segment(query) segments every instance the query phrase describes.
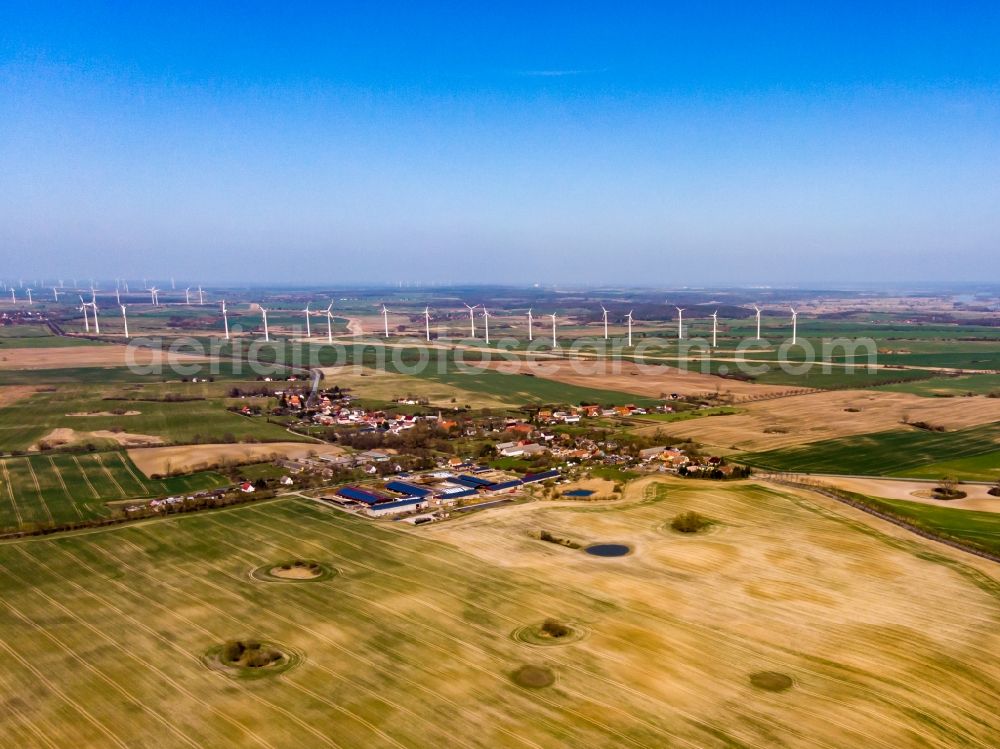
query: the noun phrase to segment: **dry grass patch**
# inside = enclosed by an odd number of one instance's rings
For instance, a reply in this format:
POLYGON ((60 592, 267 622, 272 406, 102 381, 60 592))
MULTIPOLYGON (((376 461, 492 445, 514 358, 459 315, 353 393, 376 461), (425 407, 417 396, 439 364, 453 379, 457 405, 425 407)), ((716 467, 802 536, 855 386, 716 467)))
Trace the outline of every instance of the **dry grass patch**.
POLYGON ((60 427, 52 430, 30 447, 28 451, 35 452, 41 450, 43 446, 51 449, 96 441, 112 442, 118 445, 128 448, 135 448, 163 444, 164 440, 158 436, 106 430, 83 431, 69 428, 60 427))
POLYGON ((1000 420, 1000 399, 973 397, 957 399, 931 399, 905 393, 862 391, 829 391, 746 404, 742 413, 645 428, 641 431, 667 430, 671 436, 692 439, 706 445, 749 451, 761 451, 852 435, 907 428, 903 422, 924 421, 952 430, 1000 420))
POLYGON ((261 461, 274 458, 303 458, 312 455, 338 455, 344 452, 343 448, 327 444, 294 442, 265 443, 202 444, 173 446, 128 450, 129 456, 137 467, 147 476, 155 474, 163 475, 212 469, 220 466, 261 461))
POLYGON ((566 360, 545 358, 541 359, 509 361, 494 361, 484 365, 489 368, 515 374, 530 374, 542 378, 577 386, 621 392, 656 398, 663 393, 676 393, 686 396, 701 396, 718 393, 732 395, 736 401, 751 397, 770 396, 796 389, 785 386, 759 384, 688 371, 669 366, 640 365, 627 361, 614 362, 597 359, 566 360))
POLYGON ((8 349, 4 351, 5 357, 0 363, 0 369, 50 369, 92 367, 124 367, 130 365, 147 366, 158 364, 167 367, 171 362, 184 363, 191 363, 208 361, 208 357, 188 354, 172 353, 144 348, 127 349, 125 345, 108 345, 50 348, 28 348, 8 349))

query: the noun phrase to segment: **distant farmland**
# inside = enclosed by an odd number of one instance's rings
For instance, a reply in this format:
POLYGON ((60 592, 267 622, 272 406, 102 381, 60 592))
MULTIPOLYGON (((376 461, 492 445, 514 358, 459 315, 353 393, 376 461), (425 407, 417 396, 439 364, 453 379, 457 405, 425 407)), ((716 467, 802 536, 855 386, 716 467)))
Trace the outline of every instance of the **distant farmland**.
POLYGON ((0 533, 65 524, 108 516, 111 512, 105 502, 134 498, 159 497, 205 490, 223 486, 230 482, 215 472, 205 472, 162 480, 153 480, 145 477, 123 451, 74 454, 43 454, 0 459, 0 533))
POLYGON ((972 480, 993 478, 987 469, 995 465, 1000 454, 1000 422, 949 432, 930 432, 913 429, 888 431, 821 441, 801 446, 762 452, 743 453, 740 460, 755 466, 778 471, 853 474, 879 476, 911 476, 936 478, 949 471, 934 467, 946 462, 956 468, 956 478, 972 480))

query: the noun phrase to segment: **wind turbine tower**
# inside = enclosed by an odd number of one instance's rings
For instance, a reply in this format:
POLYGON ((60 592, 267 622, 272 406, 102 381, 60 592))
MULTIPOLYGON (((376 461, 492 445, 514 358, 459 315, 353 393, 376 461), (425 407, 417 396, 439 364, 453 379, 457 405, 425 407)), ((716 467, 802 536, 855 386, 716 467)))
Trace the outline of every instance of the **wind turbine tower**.
POLYGON ((711 315, 713 320, 712 339, 712 347, 715 348, 717 347, 717 320, 718 314, 716 309, 711 315))
POLYGON ((229 330, 227 308, 224 298, 221 303, 221 310, 223 318, 225 335, 226 340, 230 340, 230 334, 229 330))
POLYGON ((556 322, 556 314, 554 313, 550 315, 552 323, 552 347, 555 348, 557 347, 556 322))
POLYGON ((529 342, 533 341, 533 322, 532 309, 529 308, 527 313, 528 325, 528 338, 529 342))
POLYGON ((81 303, 80 310, 83 312, 85 324, 85 332, 89 333, 90 331, 89 318, 87 312, 87 304, 83 300, 82 295, 80 298, 81 303))
POLYGON ((487 310, 484 305, 483 309, 483 313, 485 332, 485 343, 489 344, 490 341, 489 336, 489 314, 487 310))
POLYGON ((303 311, 305 316, 306 330, 306 337, 307 339, 311 337, 310 314, 310 303, 307 304, 303 311))
POLYGON ((384 320, 384 332, 385 338, 389 338, 388 319, 387 320, 388 311, 387 307, 383 304, 382 308, 382 312, 384 320))
POLYGON ((129 333, 127 320, 126 313, 126 305, 120 304, 122 315, 124 327, 124 336, 127 340, 129 337, 129 333))
POLYGON ((683 314, 684 308, 675 307, 678 313, 678 340, 684 339, 683 328, 683 314))
POLYGON ((466 303, 466 307, 468 308, 470 319, 470 333, 472 338, 476 338, 474 319, 474 309, 479 305, 473 305, 471 306, 466 303))
POLYGON ((332 343, 332 310, 333 302, 331 302, 326 310, 327 325, 328 337, 328 343, 332 343))
POLYGON ((33 306, 32 293, 30 286, 26 291, 27 293, 28 304, 33 306))
POLYGON ((797 341, 797 312, 794 308, 790 308, 792 315, 792 345, 796 345, 797 341))
POLYGON ((754 305, 756 320, 756 333, 757 331, 756 339, 761 341, 761 311, 758 306, 754 305))
POLYGON ((601 306, 603 318, 604 336, 604 340, 608 340, 609 336, 608 327, 608 310, 602 306, 601 306))
POLYGON ((198 287, 199 305, 204 305, 204 295, 202 287, 199 285, 198 287))
POLYGON ((425 319, 425 337, 426 341, 430 342, 430 334, 429 317, 430 319, 429 311, 429 307, 425 307, 424 315, 425 319))
POLYGON ((265 338, 265 342, 269 342, 269 332, 267 318, 267 314, 268 310, 261 305, 260 310, 262 314, 263 325, 265 338))
POLYGON ((185 303, 186 305, 190 305, 190 287, 189 287, 185 289, 185 303))
POLYGON ((631 309, 626 317, 627 321, 628 329, 628 346, 632 348, 632 335, 633 315, 631 309))

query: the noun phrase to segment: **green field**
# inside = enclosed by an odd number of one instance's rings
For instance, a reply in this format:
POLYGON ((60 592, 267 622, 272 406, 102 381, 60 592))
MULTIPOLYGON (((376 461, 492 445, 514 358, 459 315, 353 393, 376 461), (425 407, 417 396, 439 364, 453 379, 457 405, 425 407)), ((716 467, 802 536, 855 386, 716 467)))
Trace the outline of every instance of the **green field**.
MULTIPOLYGON (((901 500, 866 497, 861 498, 864 503, 878 510, 884 511, 916 526, 942 536, 965 542, 979 549, 995 554, 1000 554, 1000 513, 975 511, 901 500)), ((846 493, 850 496, 858 497, 852 493, 846 493)))
POLYGON ((958 396, 970 393, 978 395, 984 395, 992 393, 1000 393, 1000 374, 976 374, 974 375, 946 376, 939 376, 917 381, 882 386, 878 389, 899 392, 905 392, 923 396, 932 397, 945 395, 958 396))
POLYGON ((357 519, 304 500, 283 499, 91 532, 0 544, 0 683, 5 689, 0 731, 7 746, 26 747, 397 747, 686 747, 993 746, 1000 737, 1000 722, 992 708, 1000 677, 988 640, 1000 620, 1000 601, 984 576, 958 562, 921 556, 927 545, 854 530, 831 512, 767 489, 687 485, 612 508, 524 506, 526 513, 490 512, 422 533, 357 519), (279 675, 245 678, 211 669, 201 658, 226 640, 259 638, 296 655, 296 666, 279 675), (602 532, 636 543, 639 552, 619 560, 603 560, 527 537, 525 529, 542 523, 583 539, 602 532), (302 584, 255 582, 250 571, 293 558, 310 558, 338 572, 327 580, 302 584), (584 637, 564 646, 528 645, 514 633, 551 615, 571 623, 584 637), (662 529, 675 512, 694 508, 722 523, 714 535, 680 539, 662 529), (762 671, 788 674, 793 688, 780 693, 755 688, 749 676, 762 671), (553 685, 534 689, 516 684, 514 676, 525 664, 549 670, 553 685), (491 538, 518 566, 490 561, 491 538), (821 574, 826 585, 814 595, 804 581, 821 574))
POLYGON ((215 472, 204 472, 161 480, 148 480, 123 451, 74 454, 58 453, 5 458, 0 459, 0 532, 66 524, 108 516, 111 512, 106 502, 124 499, 171 496, 226 486, 231 482, 215 472))
MULTIPOLYGON (((104 388, 75 386, 61 388, 51 392, 41 392, 0 409, 0 451, 25 450, 56 428, 67 428, 85 432, 119 429, 129 433, 157 436, 168 442, 220 442, 234 440, 279 441, 302 440, 277 424, 268 423, 264 418, 248 418, 226 410, 226 398, 212 398, 180 402, 122 399, 147 397, 142 391, 109 391, 104 388), (137 415, 74 415, 70 414, 109 413, 113 410, 138 411, 137 415), (117 398, 109 401, 101 395, 105 392, 112 392, 117 398)), ((181 395, 197 395, 199 385, 176 384, 172 392, 181 395)), ((151 397, 163 397, 163 393, 154 387, 151 397)))
POLYGON ((14 325, 12 326, 0 326, 0 357, 4 356, 5 349, 24 348, 51 348, 92 345, 97 342, 85 339, 54 335, 46 325, 14 325))
POLYGON ((972 480, 989 480, 996 478, 998 461, 1000 457, 1000 422, 951 432, 930 432, 913 429, 897 430, 826 440, 789 448, 739 455, 740 460, 754 466, 777 471, 883 476, 907 476, 937 478, 949 473, 959 479, 972 480))

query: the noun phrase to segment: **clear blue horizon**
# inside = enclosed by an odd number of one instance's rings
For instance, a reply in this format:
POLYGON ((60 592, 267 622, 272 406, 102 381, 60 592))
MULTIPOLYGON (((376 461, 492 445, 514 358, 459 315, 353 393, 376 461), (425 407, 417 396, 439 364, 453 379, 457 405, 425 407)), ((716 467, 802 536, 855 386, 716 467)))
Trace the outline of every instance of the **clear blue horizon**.
POLYGON ((650 285, 897 283, 995 280, 1000 272, 1000 7, 994 4, 714 3, 655 9, 632 3, 598 6, 514 3, 487 9, 437 4, 420 8, 395 3, 282 7, 259 3, 204 8, 187 2, 158 7, 35 3, 0 7, 0 237, 4 277, 184 277, 246 282, 611 283, 650 285))

